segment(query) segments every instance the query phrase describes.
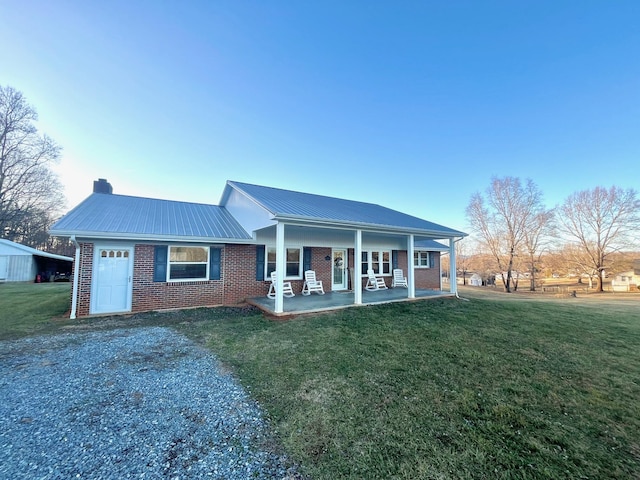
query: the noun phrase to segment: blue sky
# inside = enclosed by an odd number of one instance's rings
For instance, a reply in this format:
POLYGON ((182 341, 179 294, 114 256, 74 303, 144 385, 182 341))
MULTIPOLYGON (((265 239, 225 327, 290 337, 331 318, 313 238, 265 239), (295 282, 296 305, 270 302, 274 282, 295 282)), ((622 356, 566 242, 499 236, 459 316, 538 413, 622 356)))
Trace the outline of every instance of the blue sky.
POLYGON ((70 208, 90 194, 93 179, 108 178, 116 193, 217 204, 227 179, 376 203, 466 231, 465 209, 473 192, 485 190, 492 176, 530 178, 540 187, 550 208, 574 192, 602 185, 639 188, 640 172, 640 1, 628 1, 266 1, 172 1, 150 0, 112 1, 0 0, 0 84, 21 90, 41 116, 37 126, 64 147, 58 170, 70 208))

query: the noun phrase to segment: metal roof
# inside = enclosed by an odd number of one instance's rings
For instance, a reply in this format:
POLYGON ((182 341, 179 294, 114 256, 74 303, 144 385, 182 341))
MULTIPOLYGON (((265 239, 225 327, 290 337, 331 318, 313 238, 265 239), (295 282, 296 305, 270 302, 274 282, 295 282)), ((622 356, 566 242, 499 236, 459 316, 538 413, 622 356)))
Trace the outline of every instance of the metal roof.
POLYGON ((445 245, 434 240, 428 239, 422 240, 416 240, 414 243, 414 249, 420 250, 439 251, 449 251, 449 247, 445 245))
POLYGON ((170 237, 180 241, 249 240, 253 239, 240 225, 224 207, 219 206, 101 193, 93 193, 86 199, 52 226, 50 234, 62 236, 92 236, 109 238, 166 239, 170 237))
POLYGON ((69 261, 73 261, 74 259, 70 257, 60 255, 42 251, 37 249, 4 239, 0 239, 0 244, 1 244, 11 249, 11 248, 25 252, 27 254, 39 256, 58 260, 69 261))
MULTIPOLYGON (((441 234, 445 237, 465 236, 465 233, 375 204, 280 189, 232 181, 228 181, 227 184, 247 196, 270 213, 277 219, 302 220, 384 228, 428 233, 432 235, 441 234)), ((226 194, 223 194, 223 203, 226 194)))

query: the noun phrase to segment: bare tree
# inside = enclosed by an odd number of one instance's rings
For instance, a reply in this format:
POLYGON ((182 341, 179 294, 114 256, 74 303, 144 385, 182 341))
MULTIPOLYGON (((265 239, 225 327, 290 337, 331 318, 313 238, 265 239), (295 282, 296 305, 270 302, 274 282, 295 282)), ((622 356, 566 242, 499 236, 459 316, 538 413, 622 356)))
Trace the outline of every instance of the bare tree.
POLYGON ((469 256, 467 253, 467 244, 462 240, 455 243, 456 257, 456 263, 457 269, 462 275, 463 281, 463 285, 467 285, 467 281, 466 277, 469 271, 469 256))
POLYGON ((492 255, 502 276, 505 291, 510 292, 517 287, 517 279, 513 278, 514 264, 534 223, 534 219, 544 210, 542 204, 542 194, 536 185, 529 179, 523 186, 520 179, 512 177, 498 178, 494 177, 484 196, 476 192, 472 197, 466 211, 468 221, 481 242, 492 255))
POLYGON ((560 223, 563 233, 573 240, 574 245, 581 251, 584 265, 593 271, 597 279, 599 291, 603 291, 603 284, 602 280, 603 272, 608 266, 611 254, 633 246, 640 226, 640 202, 636 191, 632 189, 625 190, 614 186, 608 189, 600 187, 575 193, 569 196, 560 208, 560 223))
POLYGON ((530 291, 536 291, 536 274, 541 263, 541 258, 549 241, 552 237, 552 230, 554 223, 554 210, 545 210, 538 206, 538 211, 533 214, 527 227, 524 232, 523 247, 524 255, 527 259, 527 266, 529 271, 530 291))
POLYGON ((46 232, 52 220, 62 207, 64 203, 61 186, 55 173, 51 170, 51 166, 58 161, 60 149, 48 136, 39 134, 33 122, 37 121, 37 113, 26 101, 22 93, 9 86, 5 87, 0 86, 0 237, 32 244, 42 243, 42 232, 46 232), (42 231, 37 233, 33 230, 38 224, 42 231))

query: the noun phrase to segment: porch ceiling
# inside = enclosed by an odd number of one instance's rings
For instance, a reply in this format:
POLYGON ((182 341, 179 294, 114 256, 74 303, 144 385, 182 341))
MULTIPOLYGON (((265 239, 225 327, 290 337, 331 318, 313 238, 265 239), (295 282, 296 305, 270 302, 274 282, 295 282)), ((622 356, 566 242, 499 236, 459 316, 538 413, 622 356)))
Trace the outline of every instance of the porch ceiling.
MULTIPOLYGON (((338 228, 328 226, 285 224, 285 239, 286 243, 299 242, 309 246, 352 246, 355 242, 354 233, 356 229, 338 228)), ((363 229, 362 234, 362 240, 364 244, 395 244, 400 242, 406 245, 407 232, 388 232, 374 231, 363 229)), ((276 226, 272 225, 256 231, 256 238, 258 242, 275 242, 276 236, 276 226)), ((435 240, 443 240, 439 238, 415 235, 413 240, 417 243, 424 241, 429 241, 434 244, 429 248, 435 250, 449 250, 445 244, 436 248, 435 240)))

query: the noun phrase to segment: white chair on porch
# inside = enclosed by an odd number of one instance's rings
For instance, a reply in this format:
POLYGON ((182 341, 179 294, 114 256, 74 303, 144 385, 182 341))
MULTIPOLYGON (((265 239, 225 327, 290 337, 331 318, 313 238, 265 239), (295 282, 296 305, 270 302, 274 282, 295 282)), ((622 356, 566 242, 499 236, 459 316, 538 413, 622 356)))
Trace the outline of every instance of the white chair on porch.
POLYGON ((325 294, 323 287, 322 281, 317 280, 315 271, 311 270, 304 271, 305 280, 301 294, 307 296, 314 292, 323 295, 325 294))
POLYGON ((386 289, 388 288, 385 283, 384 279, 381 277, 376 277, 373 270, 369 269, 367 272, 368 276, 368 280, 365 289, 369 291, 373 291, 382 289, 386 289))
POLYGON ((397 287, 403 287, 408 288, 408 284, 407 279, 403 274, 403 273, 402 269, 394 269, 393 272, 392 288, 397 287))
MULTIPOLYGON (((276 291, 275 287, 277 279, 276 271, 271 273, 271 283, 267 297, 271 299, 275 299, 276 295, 276 291)), ((283 281, 283 296, 289 298, 295 296, 290 281, 283 281)))

